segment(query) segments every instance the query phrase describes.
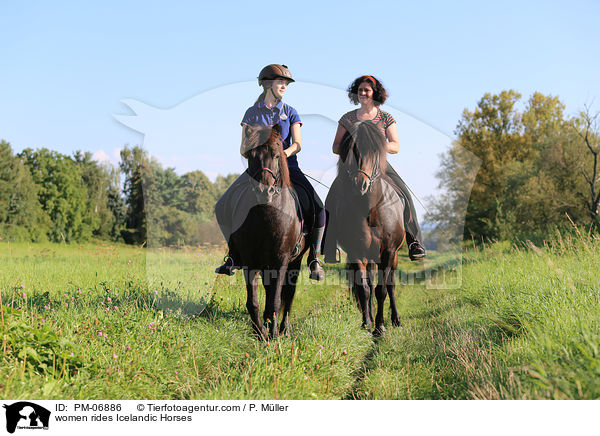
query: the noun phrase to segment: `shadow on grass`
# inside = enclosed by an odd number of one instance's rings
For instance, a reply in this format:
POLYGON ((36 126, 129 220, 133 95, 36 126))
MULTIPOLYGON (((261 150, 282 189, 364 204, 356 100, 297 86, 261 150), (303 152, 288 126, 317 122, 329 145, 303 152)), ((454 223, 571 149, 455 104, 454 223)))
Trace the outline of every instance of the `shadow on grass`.
POLYGON ((358 400, 367 399, 363 393, 363 386, 362 388, 363 381, 372 369, 373 364, 380 348, 379 342, 383 337, 374 337, 373 338, 372 344, 369 350, 365 355, 360 365, 352 374, 354 381, 348 393, 341 398, 344 400, 358 400))

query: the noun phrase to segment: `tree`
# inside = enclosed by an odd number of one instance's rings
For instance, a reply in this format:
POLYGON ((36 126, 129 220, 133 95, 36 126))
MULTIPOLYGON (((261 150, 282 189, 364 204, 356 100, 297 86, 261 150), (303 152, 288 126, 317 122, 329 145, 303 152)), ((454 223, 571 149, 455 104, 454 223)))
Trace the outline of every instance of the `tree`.
POLYGON ((205 222, 211 220, 213 216, 213 211, 216 200, 215 191, 215 187, 208 178, 202 171, 194 171, 184 174, 181 178, 181 185, 183 189, 183 202, 181 205, 181 209, 193 215, 198 216, 200 220, 205 222))
POLYGON ((121 172, 125 175, 125 179, 123 191, 127 208, 126 217, 126 227, 122 232, 123 239, 128 243, 143 243, 147 238, 147 224, 144 199, 144 182, 151 177, 151 171, 147 154, 141 147, 137 146, 132 148, 126 147, 120 153, 121 160, 119 165, 121 172))
POLYGON ((590 219, 597 229, 600 229, 600 164, 599 160, 600 156, 600 130, 598 124, 599 113, 592 115, 589 107, 586 106, 584 110, 580 112, 579 116, 573 120, 573 125, 582 146, 586 152, 586 158, 582 160, 580 168, 580 173, 585 180, 588 188, 587 197, 585 200, 590 219))
MULTIPOLYGON (((480 167, 470 194, 470 199, 466 213, 464 232, 466 236, 494 238, 499 235, 498 213, 504 197, 504 168, 511 162, 526 159, 533 151, 525 144, 522 134, 523 128, 520 115, 516 110, 515 106, 521 95, 513 90, 502 92, 498 95, 486 94, 478 103, 474 111, 465 110, 455 132, 457 137, 450 151, 442 157, 442 166, 438 176, 441 180, 440 187, 445 189, 448 194, 440 203, 433 202, 431 209, 440 213, 462 210, 456 202, 463 202, 465 193, 471 185, 472 176, 473 158, 465 150, 481 159, 480 167)), ((428 219, 440 218, 438 213, 429 214, 428 219)))
POLYGON ((465 110, 456 130, 457 138, 450 150, 442 156, 441 168, 437 175, 446 194, 436 200, 430 200, 431 213, 425 218, 439 223, 441 228, 447 228, 453 224, 444 214, 450 212, 458 215, 460 208, 469 194, 468 189, 475 166, 469 156, 470 151, 482 160, 472 189, 466 211, 464 237, 503 239, 509 238, 542 240, 557 227, 571 227, 566 215, 576 223, 588 224, 590 219, 597 220, 600 203, 600 180, 598 162, 600 151, 599 136, 595 118, 584 112, 577 117, 568 119, 564 117, 564 106, 557 97, 534 93, 521 113, 516 108, 520 95, 512 91, 505 91, 498 95, 485 94, 473 112, 465 110))
POLYGON ((122 209, 123 203, 119 193, 119 173, 108 163, 103 165, 93 160, 91 153, 78 151, 74 155, 74 159, 81 171, 83 184, 87 192, 87 207, 84 220, 91 228, 94 236, 106 239, 114 239, 118 234, 117 229, 122 225, 124 218, 122 209))
POLYGON ((49 221, 42 210, 37 197, 37 188, 27 167, 24 166, 20 159, 12 154, 12 150, 9 143, 2 140, 0 144, 0 238, 12 240, 30 240, 37 241, 46 239, 46 232, 49 225, 49 221))
POLYGON ((51 240, 68 242, 89 239, 92 234, 92 225, 86 221, 86 189, 83 184, 81 168, 77 166, 73 160, 67 156, 44 148, 36 151, 28 148, 18 155, 29 169, 37 188, 38 199, 42 208, 52 222, 47 235, 51 240))

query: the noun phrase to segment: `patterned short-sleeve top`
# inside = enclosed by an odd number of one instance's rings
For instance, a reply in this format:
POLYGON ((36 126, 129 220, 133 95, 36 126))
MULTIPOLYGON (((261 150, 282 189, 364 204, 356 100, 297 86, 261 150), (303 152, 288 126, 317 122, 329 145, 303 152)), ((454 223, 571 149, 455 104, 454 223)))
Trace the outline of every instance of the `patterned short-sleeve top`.
MULTIPOLYGON (((368 120, 360 120, 357 115, 358 109, 345 113, 339 121, 339 124, 352 134, 354 134, 360 123, 368 120)), ((376 124, 381 128, 384 135, 387 128, 391 125, 395 123, 395 121, 391 114, 378 108, 376 116, 370 121, 376 124)))

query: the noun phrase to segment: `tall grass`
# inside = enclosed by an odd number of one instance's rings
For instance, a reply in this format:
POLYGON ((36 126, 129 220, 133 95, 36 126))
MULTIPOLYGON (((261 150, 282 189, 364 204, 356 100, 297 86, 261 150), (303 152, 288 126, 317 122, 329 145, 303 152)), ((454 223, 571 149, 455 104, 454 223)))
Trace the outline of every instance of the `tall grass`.
MULTIPOLYGON (((322 285, 309 281, 304 270, 294 303, 291 335, 269 343, 258 342, 252 333, 246 309, 242 274, 216 278, 212 272, 222 256, 222 249, 192 249, 152 251, 121 245, 98 243, 78 245, 0 243, 1 338, 0 393, 3 398, 70 399, 240 399, 244 398, 315 399, 479 399, 598 398, 600 394, 600 279, 596 271, 600 260, 600 243, 587 235, 569 237, 561 236, 544 246, 492 244, 464 252, 461 286, 455 289, 437 289, 417 280, 398 286, 398 301, 403 327, 376 339, 360 327, 360 315, 343 281, 322 285)), ((340 266, 328 266, 327 276, 344 275, 340 266)), ((405 271, 416 266, 404 260, 399 266, 405 271)), ((446 262, 445 257, 433 255, 433 262, 446 262)))

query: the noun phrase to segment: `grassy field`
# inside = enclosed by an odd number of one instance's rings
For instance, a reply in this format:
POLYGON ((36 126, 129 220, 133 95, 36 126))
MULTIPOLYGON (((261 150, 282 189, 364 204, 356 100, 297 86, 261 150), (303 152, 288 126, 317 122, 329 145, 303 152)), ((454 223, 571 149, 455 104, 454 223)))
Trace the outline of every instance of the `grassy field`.
MULTIPOLYGON (((265 344, 254 339, 246 310, 242 274, 216 278, 212 272, 224 250, 208 249, 165 250, 149 253, 142 249, 107 243, 79 245, 37 245, 0 243, 1 336, 0 395, 6 399, 472 399, 600 398, 600 277, 597 272, 600 261, 600 244, 593 240, 560 240, 551 247, 513 246, 498 243, 463 253, 461 285, 452 289, 435 289, 435 281, 411 280, 396 289, 403 328, 390 328, 382 338, 374 338, 360 327, 360 314, 348 292, 341 265, 327 267, 327 284, 313 284, 303 272, 294 303, 291 336, 265 344)), ((403 259, 400 266, 405 272, 416 266, 403 259)), ((432 262, 443 262, 443 257, 431 256, 432 262)))

